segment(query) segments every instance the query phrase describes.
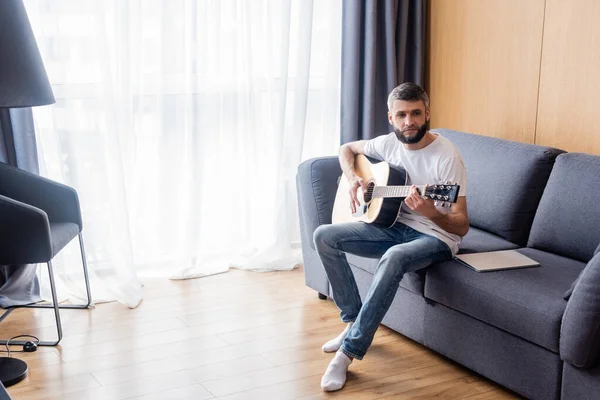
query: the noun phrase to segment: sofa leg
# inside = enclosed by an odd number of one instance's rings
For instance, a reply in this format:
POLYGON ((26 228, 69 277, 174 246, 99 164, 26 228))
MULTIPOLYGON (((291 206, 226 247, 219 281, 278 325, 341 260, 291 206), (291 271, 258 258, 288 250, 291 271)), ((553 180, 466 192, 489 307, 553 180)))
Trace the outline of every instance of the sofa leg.
POLYGON ((327 296, 319 292, 318 294, 318 298, 321 300, 326 300, 327 298, 327 296))

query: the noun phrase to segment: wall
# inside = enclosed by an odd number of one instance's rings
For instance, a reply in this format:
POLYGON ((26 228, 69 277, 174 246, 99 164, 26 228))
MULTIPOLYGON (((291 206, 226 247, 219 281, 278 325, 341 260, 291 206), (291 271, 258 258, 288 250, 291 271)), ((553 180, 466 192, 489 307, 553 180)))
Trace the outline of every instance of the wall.
POLYGON ((429 0, 428 5, 428 79, 426 84, 431 98, 432 116, 431 127, 443 127, 524 142, 558 147, 565 150, 600 154, 600 51, 600 4, 598 0, 429 0))

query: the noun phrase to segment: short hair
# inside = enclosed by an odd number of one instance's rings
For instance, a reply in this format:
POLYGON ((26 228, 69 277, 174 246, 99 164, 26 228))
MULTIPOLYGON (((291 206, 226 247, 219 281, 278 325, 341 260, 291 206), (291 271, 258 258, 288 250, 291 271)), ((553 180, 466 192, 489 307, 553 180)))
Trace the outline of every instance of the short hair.
POLYGON ((429 108, 429 98, 427 94, 422 87, 414 83, 410 82, 405 82, 398 86, 392 90, 388 97, 387 105, 389 110, 391 111, 393 104, 395 100, 401 100, 415 102, 421 100, 424 104, 426 108, 429 108))

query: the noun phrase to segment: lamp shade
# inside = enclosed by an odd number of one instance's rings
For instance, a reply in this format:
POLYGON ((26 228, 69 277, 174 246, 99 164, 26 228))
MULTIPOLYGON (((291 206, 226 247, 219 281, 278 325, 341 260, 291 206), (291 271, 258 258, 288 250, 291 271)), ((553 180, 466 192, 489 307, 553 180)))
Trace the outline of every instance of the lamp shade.
POLYGON ((8 108, 27 107, 54 104, 55 100, 26 11, 22 0, 0 0, 0 108, 8 108))

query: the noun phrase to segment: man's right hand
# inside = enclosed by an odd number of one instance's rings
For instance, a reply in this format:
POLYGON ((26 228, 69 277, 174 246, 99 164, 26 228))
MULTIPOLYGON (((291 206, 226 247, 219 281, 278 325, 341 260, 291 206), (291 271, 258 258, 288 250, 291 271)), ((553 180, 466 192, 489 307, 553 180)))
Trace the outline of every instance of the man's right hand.
POLYGON ((366 189, 366 184, 364 180, 358 175, 354 175, 353 177, 349 179, 349 183, 350 207, 353 215, 356 211, 357 207, 361 206, 357 194, 358 188, 362 188, 363 194, 366 189))
POLYGON ((355 213, 357 208, 360 204, 357 195, 358 188, 361 187, 365 190, 365 182, 355 172, 354 168, 355 156, 358 154, 364 154, 364 147, 368 140, 362 140, 344 144, 340 147, 339 154, 339 159, 341 168, 345 176, 347 177, 349 185, 350 207, 353 214, 355 213))

